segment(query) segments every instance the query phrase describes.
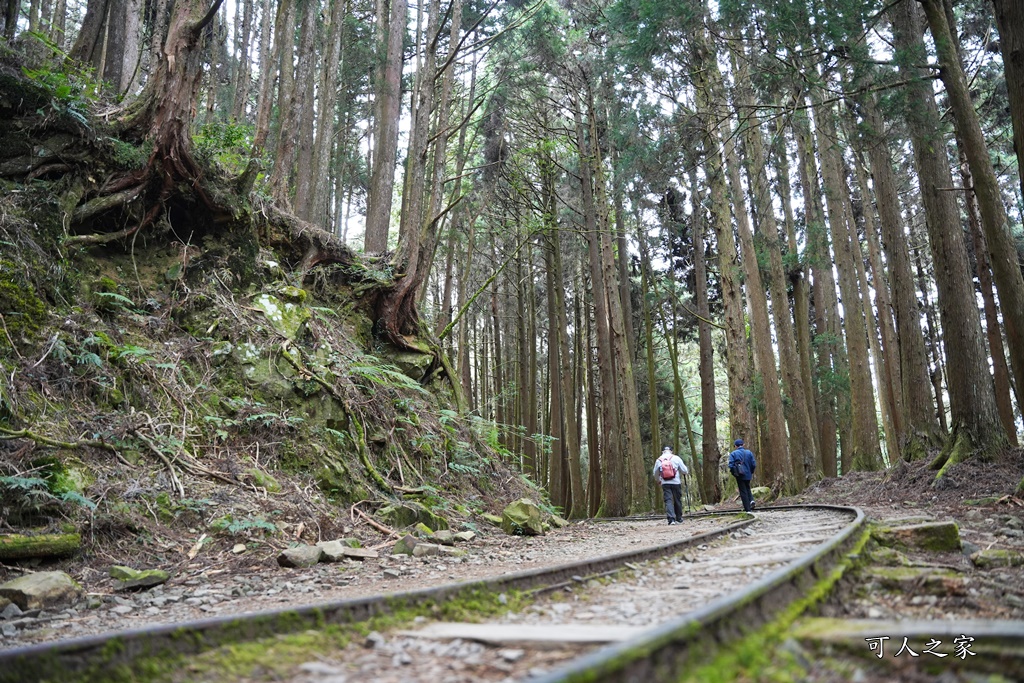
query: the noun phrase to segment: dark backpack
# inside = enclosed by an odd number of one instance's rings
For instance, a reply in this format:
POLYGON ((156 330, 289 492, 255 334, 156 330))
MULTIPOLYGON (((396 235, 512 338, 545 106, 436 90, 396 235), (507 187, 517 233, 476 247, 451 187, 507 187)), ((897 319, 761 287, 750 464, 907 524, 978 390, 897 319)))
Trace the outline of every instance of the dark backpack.
POLYGON ((670 480, 676 478, 676 467, 672 464, 671 459, 663 459, 661 461, 661 475, 663 480, 670 480))
POLYGON ((738 450, 731 454, 729 466, 730 473, 735 477, 741 477, 745 478, 749 476, 748 467, 745 458, 745 454, 738 450))

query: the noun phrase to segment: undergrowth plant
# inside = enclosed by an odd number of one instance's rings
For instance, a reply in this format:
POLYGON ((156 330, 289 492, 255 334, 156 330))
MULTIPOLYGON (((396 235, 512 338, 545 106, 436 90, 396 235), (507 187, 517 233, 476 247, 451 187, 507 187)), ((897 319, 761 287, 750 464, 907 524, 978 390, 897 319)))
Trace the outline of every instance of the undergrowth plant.
POLYGON ((97 507, 95 503, 76 491, 67 491, 60 493, 51 492, 49 482, 41 477, 17 475, 13 476, 0 476, 0 509, 5 517, 10 523, 21 524, 34 523, 41 518, 70 514, 76 506, 93 510, 97 507))

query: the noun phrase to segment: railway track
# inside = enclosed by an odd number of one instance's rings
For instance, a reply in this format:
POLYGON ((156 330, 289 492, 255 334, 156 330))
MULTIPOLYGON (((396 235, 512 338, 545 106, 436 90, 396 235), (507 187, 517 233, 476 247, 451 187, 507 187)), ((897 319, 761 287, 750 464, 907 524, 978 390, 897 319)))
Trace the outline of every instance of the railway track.
MULTIPOLYGON (((651 548, 544 569, 399 594, 144 629, 0 652, 0 682, 154 680, 189 681, 255 681, 288 680, 298 683, 353 683, 357 681, 428 681, 432 683, 474 681, 676 680, 682 668, 716 650, 719 644, 761 626, 828 577, 859 537, 864 518, 856 509, 821 506, 762 509, 716 531, 651 548), (465 623, 485 614, 485 623, 465 623)), ((608 533, 615 533, 616 521, 608 521, 608 533)))

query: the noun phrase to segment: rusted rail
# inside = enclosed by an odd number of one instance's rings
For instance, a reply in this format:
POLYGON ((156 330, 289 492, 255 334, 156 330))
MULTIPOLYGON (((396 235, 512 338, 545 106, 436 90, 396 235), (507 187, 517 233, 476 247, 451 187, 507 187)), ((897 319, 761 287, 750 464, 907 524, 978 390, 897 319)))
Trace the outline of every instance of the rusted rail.
POLYGON ((126 680, 137 680, 129 673, 138 660, 195 654, 225 645, 318 628, 328 624, 349 624, 392 613, 420 604, 440 603, 450 599, 477 594, 538 590, 603 575, 631 564, 667 556, 741 529, 754 521, 752 516, 733 513, 706 513, 717 515, 735 515, 739 520, 720 529, 658 546, 547 568, 524 571, 484 580, 455 583, 432 588, 311 605, 299 608, 273 610, 136 629, 0 651, 0 683, 108 681, 117 674, 126 680))

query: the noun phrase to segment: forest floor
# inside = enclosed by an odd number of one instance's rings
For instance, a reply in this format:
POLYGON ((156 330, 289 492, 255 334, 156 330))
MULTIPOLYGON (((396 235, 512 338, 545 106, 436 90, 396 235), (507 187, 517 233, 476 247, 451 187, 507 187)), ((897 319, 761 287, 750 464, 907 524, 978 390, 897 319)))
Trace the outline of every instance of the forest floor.
MULTIPOLYGON (((131 564, 130 545, 100 544, 84 556, 44 568, 66 570, 87 589, 87 600, 61 612, 39 614, 15 627, 1 620, 0 650, 103 632, 235 613, 287 607, 380 593, 390 593, 560 564, 663 543, 683 535, 693 535, 716 528, 723 520, 697 517, 675 527, 654 519, 631 521, 627 532, 609 535, 601 523, 586 520, 535 538, 507 536, 496 528, 481 523, 475 540, 459 546, 465 553, 455 557, 390 556, 384 547, 378 559, 317 565, 309 569, 286 569, 276 565, 280 543, 248 543, 245 551, 235 555, 232 543, 218 540, 188 558, 187 543, 168 543, 168 555, 180 555, 168 584, 140 592, 116 592, 107 570, 112 563, 131 564)), ((993 619, 1024 620, 1024 566, 981 570, 972 565, 969 554, 981 549, 999 548, 1024 552, 1024 502, 1008 494, 1024 474, 1023 460, 1017 452, 1012 460, 995 463, 967 462, 952 470, 941 490, 930 485, 935 474, 922 463, 899 466, 884 472, 858 473, 817 483, 800 495, 777 502, 854 505, 863 509, 870 521, 885 525, 953 519, 959 525, 963 553, 907 554, 912 562, 954 570, 959 578, 942 590, 908 591, 877 585, 867 574, 854 573, 819 610, 822 615, 842 618, 956 620, 993 619)), ((366 524, 337 529, 339 534, 359 537, 368 548, 385 539, 366 524)), ((137 558, 136 567, 170 566, 151 553, 137 558)), ((850 673, 847 664, 837 679, 834 666, 812 680, 841 680, 850 673)), ((856 677, 860 680, 892 680, 892 672, 873 675, 869 669, 856 677)), ((735 499, 712 508, 718 510, 737 509, 735 499)), ((296 535, 309 539, 311 532, 298 527, 296 535)), ((2 568, 7 577, 18 574, 13 567, 2 568)))

